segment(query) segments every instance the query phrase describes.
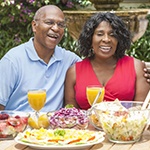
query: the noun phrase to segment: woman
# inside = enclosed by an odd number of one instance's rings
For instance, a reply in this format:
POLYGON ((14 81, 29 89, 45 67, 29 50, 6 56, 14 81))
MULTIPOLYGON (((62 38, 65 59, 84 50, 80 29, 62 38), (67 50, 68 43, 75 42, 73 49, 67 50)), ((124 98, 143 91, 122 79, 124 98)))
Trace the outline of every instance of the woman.
POLYGON ((121 19, 114 14, 109 12, 105 13, 98 13, 91 17, 85 24, 79 38, 79 50, 81 55, 85 58, 82 62, 78 62, 69 69, 66 76, 65 87, 65 104, 72 104, 76 107, 80 107, 82 109, 86 109, 91 108, 89 104, 86 97, 86 87, 89 85, 99 85, 105 88, 105 93, 104 100, 109 101, 114 101, 117 97, 119 100, 136 101, 143 101, 145 98, 149 90, 149 85, 143 75, 144 63, 137 59, 129 56, 125 55, 125 51, 129 49, 131 44, 131 36, 122 19, 121 19))

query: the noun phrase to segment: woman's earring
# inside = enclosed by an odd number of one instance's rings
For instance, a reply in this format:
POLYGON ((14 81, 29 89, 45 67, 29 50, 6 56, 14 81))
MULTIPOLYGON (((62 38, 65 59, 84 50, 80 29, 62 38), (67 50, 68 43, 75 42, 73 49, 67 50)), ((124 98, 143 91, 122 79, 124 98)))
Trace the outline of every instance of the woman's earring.
POLYGON ((89 53, 90 57, 94 56, 94 51, 92 47, 90 50, 90 55, 89 53))

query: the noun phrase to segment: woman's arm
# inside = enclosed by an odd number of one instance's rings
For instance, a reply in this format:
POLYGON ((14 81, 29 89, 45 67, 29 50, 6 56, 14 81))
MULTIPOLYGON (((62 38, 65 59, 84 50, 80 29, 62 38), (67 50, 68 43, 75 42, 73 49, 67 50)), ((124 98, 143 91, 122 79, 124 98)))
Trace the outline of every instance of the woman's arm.
POLYGON ((65 105, 69 104, 73 104, 75 106, 73 107, 79 108, 79 107, 75 99, 75 93, 74 86, 76 82, 76 76, 75 65, 73 65, 73 66, 69 68, 66 75, 65 84, 65 105))
POLYGON ((139 60, 135 58, 134 57, 134 62, 136 73, 136 79, 137 77, 136 81, 136 85, 135 96, 134 100, 137 101, 144 101, 150 89, 150 88, 149 84, 144 76, 143 77, 144 71, 143 72, 144 68, 146 68, 145 64, 143 63, 139 60))

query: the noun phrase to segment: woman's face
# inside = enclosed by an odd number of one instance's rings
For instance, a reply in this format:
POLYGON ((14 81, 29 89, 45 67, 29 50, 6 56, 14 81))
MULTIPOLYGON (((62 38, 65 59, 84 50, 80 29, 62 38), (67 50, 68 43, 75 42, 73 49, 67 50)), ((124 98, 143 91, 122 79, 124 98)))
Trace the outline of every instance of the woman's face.
POLYGON ((92 42, 92 47, 94 51, 96 57, 97 56, 103 58, 109 58, 113 56, 115 52, 117 47, 118 41, 114 36, 112 27, 111 26, 108 22, 104 21, 102 21, 95 30, 93 35, 92 42))

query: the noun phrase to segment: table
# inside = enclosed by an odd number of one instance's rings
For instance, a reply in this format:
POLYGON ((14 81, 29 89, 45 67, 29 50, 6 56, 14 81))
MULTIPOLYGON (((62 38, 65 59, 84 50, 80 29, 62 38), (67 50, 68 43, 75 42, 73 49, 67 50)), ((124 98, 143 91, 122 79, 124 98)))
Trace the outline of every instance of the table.
MULTIPOLYGON (((132 144, 115 144, 108 141, 107 138, 102 143, 95 145, 89 149, 87 150, 150 150, 150 131, 148 130, 149 131, 145 131, 140 141, 136 143, 132 144)), ((36 150, 31 148, 30 147, 19 144, 18 144, 13 140, 8 140, 6 141, 0 141, 0 149, 3 150, 36 150)))

